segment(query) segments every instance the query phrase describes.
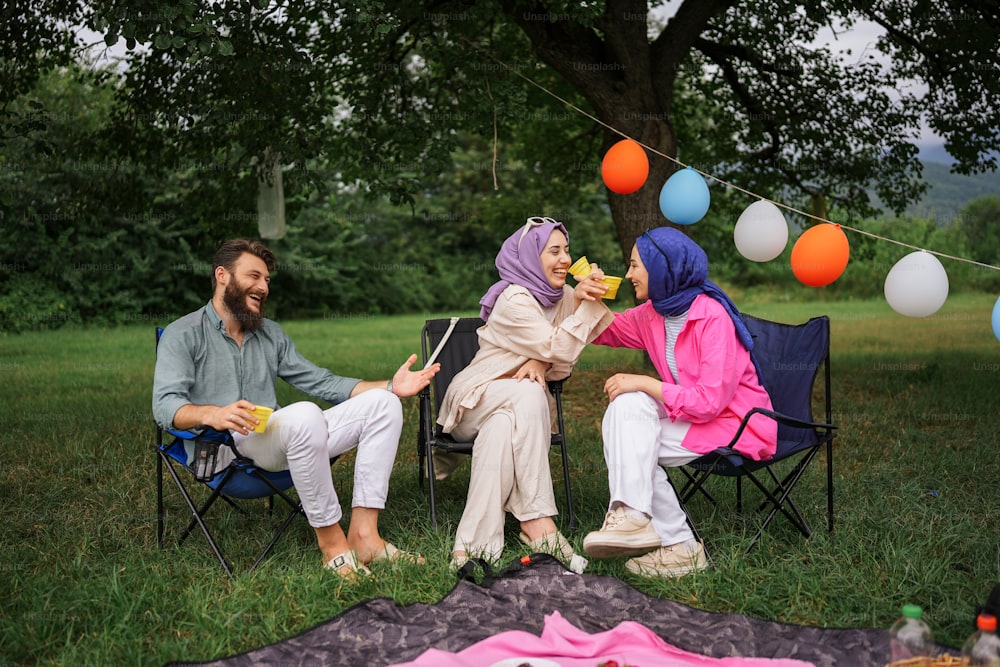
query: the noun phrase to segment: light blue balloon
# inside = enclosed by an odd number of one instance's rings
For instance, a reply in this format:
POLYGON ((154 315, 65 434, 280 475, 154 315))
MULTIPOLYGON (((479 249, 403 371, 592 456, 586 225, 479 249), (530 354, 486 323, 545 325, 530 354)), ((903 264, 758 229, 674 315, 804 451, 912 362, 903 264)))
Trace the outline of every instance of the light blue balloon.
POLYGON ((1000 340, 1000 298, 998 298, 992 311, 992 327, 994 335, 1000 340))
POLYGON ((660 191, 659 202, 661 211, 666 218, 676 224, 685 225, 694 224, 704 217, 709 207, 710 201, 710 193, 705 179, 690 166, 674 173, 665 183, 660 191))

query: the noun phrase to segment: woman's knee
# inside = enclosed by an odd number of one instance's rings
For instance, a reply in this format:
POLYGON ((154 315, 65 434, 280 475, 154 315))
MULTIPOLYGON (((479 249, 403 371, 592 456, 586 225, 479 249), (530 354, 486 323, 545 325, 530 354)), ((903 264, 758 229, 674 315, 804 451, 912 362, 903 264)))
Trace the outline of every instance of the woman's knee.
POLYGON ((512 412, 519 417, 527 417, 540 419, 545 422, 549 421, 550 409, 548 398, 548 393, 546 387, 534 381, 521 381, 518 385, 517 391, 510 396, 509 403, 512 412))
POLYGON ((605 429, 619 427, 625 423, 648 422, 659 422, 659 407, 654 399, 644 392, 629 392, 618 395, 614 400, 610 402, 604 414, 603 425, 605 429))

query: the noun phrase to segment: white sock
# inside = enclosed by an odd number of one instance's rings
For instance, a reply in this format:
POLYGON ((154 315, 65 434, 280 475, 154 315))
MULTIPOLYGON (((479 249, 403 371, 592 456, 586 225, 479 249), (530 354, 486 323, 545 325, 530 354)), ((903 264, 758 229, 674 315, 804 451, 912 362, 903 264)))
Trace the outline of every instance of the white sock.
POLYGON ((649 520, 651 517, 643 512, 633 509, 627 506, 623 506, 625 511, 626 515, 634 519, 639 520, 649 520))

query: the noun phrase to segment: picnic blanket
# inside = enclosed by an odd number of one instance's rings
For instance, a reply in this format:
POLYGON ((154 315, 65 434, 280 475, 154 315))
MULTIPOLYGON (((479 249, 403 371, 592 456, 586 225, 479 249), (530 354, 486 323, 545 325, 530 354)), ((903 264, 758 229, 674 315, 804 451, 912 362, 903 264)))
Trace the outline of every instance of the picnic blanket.
MULTIPOLYGON (((649 596, 613 577, 574 574, 549 555, 539 554, 517 561, 501 572, 472 572, 466 565, 456 586, 438 603, 400 606, 391 599, 379 598, 360 603, 327 621, 286 640, 233 656, 204 663, 173 663, 210 665, 220 667, 253 667, 269 665, 400 665, 426 657, 415 665, 462 665, 449 661, 468 648, 508 631, 516 631, 543 639, 548 622, 549 635, 557 631, 578 642, 627 625, 634 631, 650 633, 643 641, 654 643, 652 635, 675 651, 718 659, 735 657, 801 661, 819 666, 882 667, 889 662, 888 634, 884 629, 808 627, 763 620, 738 614, 707 612, 670 600, 649 596)), ((530 642, 527 635, 516 646, 526 649, 530 642)), ((485 660, 501 654, 488 653, 485 660)), ((649 661, 636 663, 650 667, 649 661)))

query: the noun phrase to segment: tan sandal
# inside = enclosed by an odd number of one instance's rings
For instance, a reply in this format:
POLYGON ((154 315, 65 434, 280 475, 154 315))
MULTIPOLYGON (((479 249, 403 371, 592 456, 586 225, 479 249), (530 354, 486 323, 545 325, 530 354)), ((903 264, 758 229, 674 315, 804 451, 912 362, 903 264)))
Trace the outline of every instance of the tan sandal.
POLYGON ((412 553, 400 550, 393 544, 386 542, 383 550, 375 552, 371 559, 370 563, 380 563, 384 562, 393 563, 403 563, 421 565, 426 564, 426 559, 418 553, 412 553))
POLYGON ((576 553, 572 546, 562 534, 557 532, 541 536, 535 540, 531 541, 524 532, 519 533, 521 541, 534 551, 549 554, 565 562, 570 570, 578 574, 582 574, 589 564, 588 560, 576 553))
POLYGON ((366 577, 371 576, 371 571, 357 560, 357 555, 352 551, 348 551, 332 558, 323 565, 324 570, 330 570, 345 581, 354 582, 360 581, 366 577))

